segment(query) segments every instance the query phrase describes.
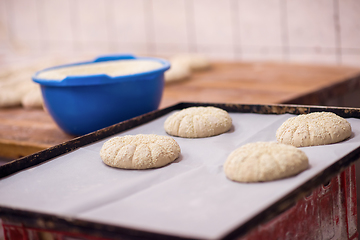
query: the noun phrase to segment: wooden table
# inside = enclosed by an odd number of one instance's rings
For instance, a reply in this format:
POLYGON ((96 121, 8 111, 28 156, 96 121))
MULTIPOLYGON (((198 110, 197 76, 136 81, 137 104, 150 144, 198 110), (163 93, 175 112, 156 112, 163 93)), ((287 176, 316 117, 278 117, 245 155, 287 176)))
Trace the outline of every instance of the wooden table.
MULTIPOLYGON (((227 63, 214 63, 210 70, 195 73, 188 79, 181 82, 166 84, 160 109, 182 101, 252 104, 267 104, 284 103, 326 105, 331 100, 360 89, 360 69, 348 67, 324 66, 316 66, 274 63, 252 63, 231 62, 227 63)), ((75 137, 66 134, 59 129, 48 114, 42 110, 28 110, 20 108, 0 109, 0 157, 16 158, 30 154, 69 140, 75 137)))

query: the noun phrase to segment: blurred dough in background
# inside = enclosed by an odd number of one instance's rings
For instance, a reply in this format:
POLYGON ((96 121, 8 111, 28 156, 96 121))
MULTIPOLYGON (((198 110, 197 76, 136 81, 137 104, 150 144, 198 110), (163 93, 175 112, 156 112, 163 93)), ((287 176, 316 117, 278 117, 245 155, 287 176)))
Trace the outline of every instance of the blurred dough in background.
POLYGON ((22 98, 21 101, 21 105, 25 108, 39 108, 43 107, 43 100, 40 86, 36 86, 36 88, 32 89, 33 90, 27 92, 22 98))
POLYGON ((173 63, 177 63, 182 65, 187 66, 193 71, 204 70, 210 68, 210 63, 208 59, 206 57, 199 54, 192 54, 189 53, 185 54, 177 54, 170 58, 170 62, 173 63))
POLYGON ((211 66, 210 62, 206 57, 199 54, 185 53, 181 54, 179 54, 172 56, 169 60, 171 67, 168 71, 165 72, 165 82, 167 83, 179 81, 187 79, 191 76, 191 72, 195 71, 206 70, 210 68, 211 66))
MULTIPOLYGON (((22 101, 22 98, 27 95, 27 93, 32 91, 37 88, 39 88, 39 86, 31 81, 28 76, 25 76, 25 77, 21 79, 17 79, 13 81, 9 81, 0 85, 0 107, 13 107, 20 106, 22 101)), ((42 107, 42 104, 38 107, 42 107)))
MULTIPOLYGON (((31 78, 34 73, 49 67, 51 67, 68 63, 69 58, 59 57, 54 58, 49 58, 33 59, 25 64, 14 64, 0 69, 0 108, 9 107, 17 107, 21 106, 25 108, 43 108, 43 101, 39 85, 33 82, 31 78)), ((185 53, 173 55, 169 60, 171 67, 169 70, 165 72, 165 83, 176 82, 189 79, 191 78, 191 73, 195 71, 208 70, 211 66, 209 60, 204 56, 199 54, 185 53)), ((78 59, 70 58, 75 62, 83 58, 78 59)))
POLYGON ((167 83, 179 81, 184 80, 190 77, 191 73, 191 71, 189 67, 185 65, 174 62, 175 63, 171 63, 171 66, 169 70, 165 72, 165 82, 167 83))
POLYGON ((0 70, 0 108, 9 107, 16 107, 21 106, 25 108, 43 108, 43 101, 39 84, 33 82, 31 78, 34 73, 45 68, 61 64, 63 62, 59 59, 43 59, 39 60, 35 60, 30 63, 21 66, 19 65, 12 65, 0 70))

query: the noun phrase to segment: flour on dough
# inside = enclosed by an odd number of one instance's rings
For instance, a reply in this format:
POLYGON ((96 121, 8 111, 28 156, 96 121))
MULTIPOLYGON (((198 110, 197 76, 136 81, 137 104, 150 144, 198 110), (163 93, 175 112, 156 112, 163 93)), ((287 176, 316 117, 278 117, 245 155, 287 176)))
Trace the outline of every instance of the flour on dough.
POLYGON ((188 138, 199 138, 208 137, 220 134, 226 132, 231 128, 232 124, 232 120, 229 114, 224 110, 219 108, 213 107, 190 107, 175 113, 167 118, 164 124, 164 128, 167 133, 171 135, 176 136, 188 138))
POLYGON ((152 134, 139 134, 137 135, 128 135, 121 137, 114 137, 104 143, 100 151, 101 158, 106 165, 113 167, 127 169, 144 169, 161 167, 174 161, 180 154, 180 147, 174 139, 168 136, 163 136, 152 134))
POLYGON ((283 123, 278 129, 276 133, 276 137, 278 142, 295 146, 300 147, 323 145, 330 144, 342 141, 350 137, 352 132, 350 123, 345 119, 333 113, 329 112, 313 112, 315 113, 305 114, 290 118, 283 123))
POLYGON ((299 149, 293 146, 272 142, 256 142, 254 143, 250 143, 236 149, 228 157, 223 168, 226 176, 233 181, 244 182, 259 182, 270 181, 287 177, 292 176, 308 168, 309 164, 308 159, 305 153, 299 149))

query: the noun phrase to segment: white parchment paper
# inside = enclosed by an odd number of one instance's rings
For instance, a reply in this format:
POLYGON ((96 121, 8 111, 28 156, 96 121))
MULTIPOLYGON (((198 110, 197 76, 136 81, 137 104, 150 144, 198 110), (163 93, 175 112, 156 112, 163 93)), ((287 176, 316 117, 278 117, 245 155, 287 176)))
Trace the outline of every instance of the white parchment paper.
MULTIPOLYGON (((246 143, 260 141, 276 141, 275 133, 277 129, 285 120, 295 115, 287 114, 277 115, 230 113, 233 120, 233 127, 229 132, 213 137, 198 139, 189 139, 174 137, 181 147, 181 156, 173 163, 159 169, 143 170, 124 170, 109 167, 102 163, 99 153, 103 143, 110 138, 86 146, 0 180, 0 205, 20 209, 52 214, 153 232, 193 238, 218 239, 230 232, 309 179, 355 149, 360 146, 360 119, 346 119, 352 124, 353 136, 344 142, 323 146, 301 148, 307 155, 311 165, 309 169, 293 177, 265 183, 239 183, 228 180, 222 170, 223 164, 230 152, 246 143)), ((152 134, 167 135, 163 128, 164 121, 173 112, 153 121, 113 136, 133 134, 152 134)))

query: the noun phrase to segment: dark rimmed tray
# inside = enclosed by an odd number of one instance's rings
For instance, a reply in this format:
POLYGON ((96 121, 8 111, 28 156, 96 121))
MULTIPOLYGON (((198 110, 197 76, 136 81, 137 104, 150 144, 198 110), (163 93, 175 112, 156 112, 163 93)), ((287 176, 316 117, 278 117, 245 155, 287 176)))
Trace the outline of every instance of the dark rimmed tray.
MULTIPOLYGON (((298 114, 320 111, 326 111, 333 112, 343 117, 360 118, 360 110, 351 108, 322 107, 289 105, 248 105, 226 104, 181 103, 171 107, 157 111, 152 112, 144 115, 112 126, 53 147, 35 154, 20 159, 0 167, 0 178, 5 177, 17 172, 38 164, 83 146, 146 123, 152 120, 160 117, 172 111, 192 106, 206 106, 210 105, 222 108, 230 112, 272 114, 281 114, 285 113, 298 114)), ((25 226, 32 227, 51 229, 76 233, 77 232, 89 234, 96 236, 118 239, 121 237, 125 239, 130 238, 172 238, 177 239, 178 237, 142 231, 96 223, 57 216, 13 209, 0 206, 0 216, 8 221, 22 222, 25 226)), ((359 158, 360 154, 360 149, 358 148, 353 151, 323 171, 301 186, 294 190, 262 212, 251 219, 226 236, 226 240, 241 236, 257 225, 268 220, 289 208, 300 198, 313 189, 333 177, 359 158)))

